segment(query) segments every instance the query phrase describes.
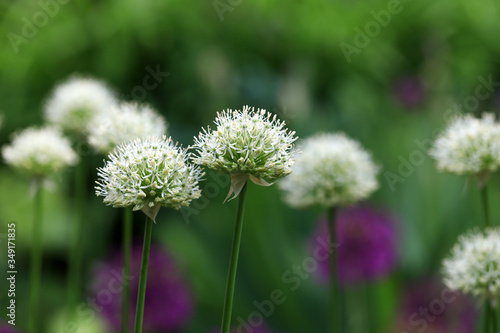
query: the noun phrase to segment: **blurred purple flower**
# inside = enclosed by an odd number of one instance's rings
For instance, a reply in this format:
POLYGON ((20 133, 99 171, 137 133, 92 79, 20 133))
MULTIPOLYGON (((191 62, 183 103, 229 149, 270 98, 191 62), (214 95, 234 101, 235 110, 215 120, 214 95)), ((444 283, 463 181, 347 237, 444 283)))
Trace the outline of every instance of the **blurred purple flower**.
MULTIPOLYGON (((171 256, 159 247, 152 245, 149 260, 149 267, 147 279, 143 328, 143 332, 173 332, 179 330, 189 319, 193 311, 193 305, 192 296, 184 280, 180 274, 171 256)), ((121 312, 121 290, 114 294, 117 288, 110 282, 120 278, 122 270, 122 257, 121 252, 96 271, 94 290, 97 305, 102 307, 102 314, 112 329, 116 331, 120 330, 121 312), (99 297, 105 290, 109 290, 107 298, 99 297), (109 299, 111 294, 111 302, 109 299)), ((134 246, 132 250, 130 291, 131 297, 129 313, 130 319, 130 326, 132 329, 135 316, 135 312, 142 254, 142 247, 134 246)), ((127 281, 126 277, 123 281, 127 281)))
POLYGON ((436 333, 474 333, 475 329, 477 316, 474 307, 466 296, 458 292, 453 292, 448 289, 438 280, 425 280, 408 288, 404 294, 397 320, 395 332, 402 332, 412 333, 417 332, 436 333))
MULTIPOLYGON (((336 218, 336 226, 337 260, 338 278, 341 283, 349 284, 369 281, 388 274, 396 265, 396 256, 395 241, 396 235, 395 222, 390 215, 377 211, 368 205, 362 205, 339 211, 336 218)), ((320 238, 324 242, 328 242, 329 234, 325 216, 322 216, 314 240, 317 244, 320 238)), ((329 281, 330 269, 329 260, 318 261, 319 267, 319 276, 321 280, 329 281)))
POLYGON ((17 333, 18 331, 14 329, 14 326, 3 323, 0 323, 0 333, 17 333))
POLYGON ((394 92, 398 102, 405 108, 414 108, 419 106, 423 103, 425 96, 425 87, 421 79, 414 77, 409 76, 407 77, 402 77, 396 80, 394 88, 394 92))

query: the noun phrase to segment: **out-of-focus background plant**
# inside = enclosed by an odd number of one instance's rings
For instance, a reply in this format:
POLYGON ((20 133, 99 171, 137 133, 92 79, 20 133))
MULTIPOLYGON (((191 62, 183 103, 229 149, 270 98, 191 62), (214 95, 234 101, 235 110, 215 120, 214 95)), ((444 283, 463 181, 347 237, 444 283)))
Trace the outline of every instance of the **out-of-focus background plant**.
MULTIPOLYGON (((344 132, 367 148, 381 167, 379 188, 372 196, 369 204, 393 216, 397 259, 392 272, 371 282, 377 313, 372 332, 415 332, 426 325, 431 332, 451 332, 476 306, 462 296, 454 301, 433 278, 440 279, 441 262, 461 233, 480 222, 480 199, 475 183, 458 176, 439 173, 427 152, 440 129, 459 111, 477 115, 486 110, 498 114, 500 106, 500 44, 498 40, 500 7, 493 1, 444 0, 440 1, 316 1, 284 3, 276 0, 240 1, 68 1, 44 0, 0 3, 0 112, 4 117, 0 131, 0 145, 7 143, 15 130, 43 123, 42 105, 54 87, 74 73, 93 76, 107 82, 123 100, 147 102, 159 111, 169 122, 169 135, 187 147, 195 135, 215 118, 216 111, 250 104, 275 112, 302 139, 318 132, 344 132), (439 325, 420 312, 420 306, 439 319, 439 325)), ((285 205, 277 185, 266 189, 250 184, 233 313, 235 327, 262 320, 271 330, 283 333, 324 332, 327 326, 328 300, 319 272, 306 265, 312 255, 311 238, 317 230, 321 210, 295 210, 285 205), (262 306, 274 298, 272 311, 262 306)), ((208 332, 219 327, 235 207, 235 201, 221 205, 229 188, 229 177, 207 170, 201 198, 182 211, 164 210, 158 214, 152 242, 174 261, 183 286, 189 289, 189 315, 178 332, 208 332)), ((59 321, 66 302, 67 254, 73 216, 73 169, 56 176, 54 190, 45 194, 44 253, 41 317, 47 332, 59 321)), ((96 172, 88 184, 89 198, 86 228, 84 268, 85 291, 79 325, 95 327, 106 325, 105 312, 98 303, 92 307, 99 270, 119 251, 121 239, 121 215, 92 194, 96 172)), ((32 208, 28 190, 30 180, 8 168, 2 160, 0 164, 0 271, 6 272, 6 224, 17 223, 17 321, 20 329, 26 324, 32 208)), ((350 332, 367 332, 364 285, 358 282, 347 287, 350 332)), ((74 148, 81 158, 89 159, 92 169, 103 165, 102 157, 81 140, 74 148)), ((490 202, 499 200, 499 175, 494 175, 490 183, 490 202)), ((7 305, 7 281, 0 279, 0 304, 7 305)), ((137 242, 141 239, 143 224, 135 222, 134 233, 137 242)), ((492 203, 492 225, 498 223, 500 213, 492 203)))

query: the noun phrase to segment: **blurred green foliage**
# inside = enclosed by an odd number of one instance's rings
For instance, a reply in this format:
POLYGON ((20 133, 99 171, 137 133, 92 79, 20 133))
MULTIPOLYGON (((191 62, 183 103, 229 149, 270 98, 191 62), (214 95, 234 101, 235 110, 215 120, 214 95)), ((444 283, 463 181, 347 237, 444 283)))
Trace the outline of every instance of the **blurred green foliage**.
MULTIPOLYGON (((222 2, 231 9, 219 14, 212 1, 93 1, 73 0, 61 5, 51 0, 0 2, 0 112, 5 116, 0 132, 0 145, 7 143, 13 131, 43 122, 43 102, 55 85, 76 72, 106 80, 125 99, 138 99, 152 104, 166 117, 172 137, 187 147, 203 125, 211 124, 218 110, 254 105, 277 113, 301 137, 328 131, 342 131, 362 142, 381 166, 380 187, 370 201, 393 212, 399 218, 399 268, 392 277, 375 284, 379 313, 379 332, 389 332, 405 284, 423 277, 439 274, 440 262, 461 232, 481 223, 478 190, 466 178, 437 173, 433 162, 416 142, 430 140, 445 123, 446 111, 461 103, 465 112, 499 111, 500 42, 498 38, 500 7, 496 1, 442 0, 401 1, 399 12, 361 44, 359 35, 391 1, 282 1, 266 0, 222 2), (397 84, 409 77, 420 83, 418 104, 407 106, 397 84), (168 72, 153 90, 141 90, 144 78, 153 70, 168 72), (487 97, 475 103, 476 87, 482 84, 480 77, 496 82, 487 97), (340 43, 347 43, 358 50, 346 59, 340 43), (44 22, 40 12, 53 11, 44 22), (402 178, 388 178, 388 172, 402 178), (419 163, 410 162, 420 155, 419 163)), ((311 277, 292 293, 282 279, 282 273, 308 256, 308 238, 321 211, 297 211, 286 207, 276 186, 261 188, 251 184, 249 188, 233 318, 248 316, 255 309, 252 302, 267 299, 274 288, 283 289, 287 299, 266 322, 281 333, 325 332, 327 309, 326 289, 311 277)), ((186 223, 186 212, 162 210, 154 228, 154 241, 171 250, 196 294, 197 310, 186 332, 205 332, 219 325, 236 203, 221 204, 228 190, 227 183, 204 201, 186 223)), ((43 317, 49 322, 64 305, 68 234, 72 224, 72 169, 55 182, 56 188, 45 197, 43 317)), ((28 195, 29 181, 0 163, 0 224, 16 222, 18 227, 19 297, 18 320, 25 323, 31 212, 31 200, 28 195)), ((93 181, 89 185, 89 216, 85 272, 87 287, 92 282, 92 268, 120 247, 120 213, 93 196, 93 181)), ((492 220, 498 223, 499 180, 495 175, 491 182, 492 220)), ((353 325, 359 322, 359 288, 350 288, 349 311, 353 313, 353 325)), ((135 236, 141 240, 143 216, 135 214, 135 236)), ((95 168, 101 165, 102 156, 85 154, 95 168)), ((209 171, 202 188, 220 179, 209 171)), ((2 279, 0 303, 5 304, 5 283, 2 279)), ((5 270, 5 259, 0 259, 0 269, 5 270)))

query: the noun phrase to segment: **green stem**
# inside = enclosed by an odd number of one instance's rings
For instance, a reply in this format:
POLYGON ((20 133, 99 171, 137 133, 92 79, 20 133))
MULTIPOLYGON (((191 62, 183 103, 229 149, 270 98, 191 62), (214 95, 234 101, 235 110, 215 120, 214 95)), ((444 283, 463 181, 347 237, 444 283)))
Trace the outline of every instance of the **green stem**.
POLYGON ((487 300, 485 303, 485 314, 484 319, 485 317, 484 324, 485 322, 484 328, 484 332, 486 333, 490 333, 490 325, 491 307, 490 302, 487 300))
POLYGON ((35 333, 39 331, 38 323, 39 297, 41 276, 42 264, 42 206, 42 189, 41 184, 37 184, 34 200, 34 219, 32 229, 31 265, 30 270, 30 286, 29 309, 29 326, 28 333, 35 333))
POLYGON ((481 196, 482 208, 483 210, 485 227, 489 227, 490 226, 489 211, 488 196, 487 185, 484 185, 480 191, 481 196))
POLYGON ((82 158, 75 171, 75 213, 76 219, 73 232, 73 243, 70 252, 69 271, 68 300, 69 310, 72 311, 81 297, 81 291, 83 251, 84 239, 85 237, 84 232, 86 209, 87 189, 88 173, 86 160, 82 158))
POLYGON ((153 221, 148 217, 146 217, 145 228, 141 266, 138 293, 136 312, 134 333, 141 333, 142 329, 144 309, 146 289, 148 268, 150 248, 151 246, 151 240, 153 221))
POLYGON ((230 331, 231 319, 234 293, 236 278, 237 268, 243 223, 244 208, 247 184, 246 182, 239 195, 235 226, 230 257, 229 269, 226 286, 226 290, 222 320, 221 333, 229 333, 230 331))
POLYGON ((374 304, 374 300, 376 300, 376 297, 374 297, 373 292, 373 287, 369 282, 365 284, 366 308, 366 315, 365 313, 367 320, 367 331, 368 333, 377 332, 377 323, 378 314, 377 312, 377 308, 374 304))
MULTIPOLYGON (((498 333, 498 329, 496 315, 495 310, 490 304, 489 309, 490 310, 489 313, 491 314, 489 314, 492 325, 493 331, 494 333, 498 333)), ((489 302, 488 303, 489 305, 489 302)))
MULTIPOLYGON (((125 208, 123 211, 124 215, 123 238, 123 276, 130 276, 131 271, 130 264, 131 256, 132 234, 132 210, 129 208, 125 208)), ((123 285, 122 300, 122 333, 129 333, 129 317, 130 295, 130 286, 128 282, 123 285)))
MULTIPOLYGON (((330 275, 331 279, 330 292, 330 332, 344 332, 345 323, 344 322, 344 296, 343 291, 338 282, 337 267, 337 251, 336 251, 330 255, 330 275)), ((336 223, 336 208, 332 207, 328 212, 328 224, 331 242, 336 243, 336 231, 335 227, 336 223)))

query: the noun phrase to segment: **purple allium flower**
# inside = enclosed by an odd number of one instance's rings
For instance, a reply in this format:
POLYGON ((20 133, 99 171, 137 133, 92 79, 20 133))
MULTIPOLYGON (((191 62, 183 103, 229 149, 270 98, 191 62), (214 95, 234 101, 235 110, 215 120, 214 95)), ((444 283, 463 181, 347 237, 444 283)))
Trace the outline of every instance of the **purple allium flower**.
MULTIPOLYGON (((358 283, 374 279, 388 274, 396 264, 395 237, 396 239, 395 221, 390 215, 378 211, 366 205, 361 205, 339 211, 336 217, 336 225, 337 261, 338 277, 340 282, 345 284, 358 283)), ((326 217, 322 216, 314 239, 317 244, 320 240, 326 244, 329 240, 329 234, 326 217)), ((318 261, 321 280, 329 281, 330 267, 329 260, 318 261)))
POLYGON ((395 332, 401 332, 412 333, 417 332, 436 333, 473 333, 475 330, 477 315, 473 305, 467 297, 459 292, 451 291, 437 279, 422 281, 408 288, 403 297, 398 316, 395 332))
MULTIPOLYGON (((152 245, 149 258, 149 265, 145 301, 143 332, 160 332, 165 333, 179 330, 189 319, 193 311, 193 302, 191 293, 170 255, 160 248, 152 245)), ((102 313, 108 323, 114 330, 118 331, 120 327, 121 315, 121 281, 127 282, 127 277, 122 278, 122 256, 121 252, 102 267, 98 268, 96 273, 95 282, 93 289, 97 306, 102 307, 102 313)), ((134 246, 132 250, 131 262, 130 291, 131 296, 129 313, 130 319, 130 327, 133 329, 142 254, 142 247, 134 246)))
POLYGON ((14 326, 3 323, 0 323, 0 333, 17 333, 18 331, 14 329, 14 326))
POLYGON ((399 78, 396 82, 394 88, 394 92, 398 102, 403 106, 407 108, 414 108, 419 106, 422 104, 425 97, 425 87, 421 79, 412 76, 399 78))

